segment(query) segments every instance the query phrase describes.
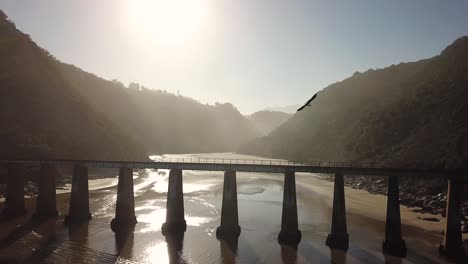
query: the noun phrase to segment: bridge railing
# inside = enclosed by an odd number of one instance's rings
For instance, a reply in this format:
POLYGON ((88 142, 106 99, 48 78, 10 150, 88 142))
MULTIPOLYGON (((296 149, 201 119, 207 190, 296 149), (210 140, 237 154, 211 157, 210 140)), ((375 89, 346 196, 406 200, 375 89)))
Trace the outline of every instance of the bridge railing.
MULTIPOLYGON (((271 166, 296 167, 307 167, 311 169, 330 168, 359 169, 394 170, 414 172, 434 171, 438 171, 442 173, 462 173, 467 174, 468 171, 458 168, 446 168, 427 163, 420 163, 401 165, 403 164, 382 163, 360 162, 326 161, 315 160, 301 161, 293 161, 274 159, 225 159, 213 158, 191 157, 182 158, 162 157, 155 157, 152 161, 162 163, 175 163, 198 164, 250 165, 271 166)), ((118 167, 123 164, 127 167, 141 167, 147 164, 150 168, 152 162, 148 161, 107 160, 61 160, 57 159, 47 160, 0 160, 0 165, 11 163, 36 164, 34 165, 43 164, 70 165, 71 164, 86 164, 92 167, 110 167, 108 166, 118 167)))
POLYGON ((320 167, 332 167, 355 168, 392 168, 392 164, 388 163, 367 163, 349 162, 327 161, 318 161, 314 160, 308 161, 292 161, 272 159, 268 160, 264 159, 224 159, 202 158, 173 158, 165 157, 163 158, 155 159, 156 162, 177 163, 187 163, 210 164, 223 164, 256 165, 263 165, 270 166, 274 165, 279 166, 297 166, 320 167))

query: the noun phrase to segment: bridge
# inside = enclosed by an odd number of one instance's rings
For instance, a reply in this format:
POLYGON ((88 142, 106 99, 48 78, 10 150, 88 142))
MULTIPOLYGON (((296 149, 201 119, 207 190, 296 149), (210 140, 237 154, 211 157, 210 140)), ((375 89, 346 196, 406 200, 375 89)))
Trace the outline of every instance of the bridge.
POLYGON ((39 167, 37 206, 33 218, 39 221, 57 216, 55 176, 54 171, 56 166, 69 166, 73 168, 69 213, 65 218, 65 223, 72 224, 90 220, 88 180, 88 168, 114 168, 119 170, 115 216, 111 223, 111 227, 114 232, 120 232, 131 229, 137 222, 134 205, 133 176, 133 169, 170 169, 167 198, 166 221, 162 227, 162 233, 166 235, 185 232, 186 224, 184 212, 182 170, 225 171, 220 225, 216 231, 217 238, 239 237, 241 230, 238 220, 236 172, 256 172, 284 174, 284 188, 281 227, 277 241, 282 244, 298 245, 302 237, 298 222, 295 176, 295 172, 334 174, 334 188, 331 231, 326 240, 326 244, 333 249, 347 250, 349 246, 349 236, 347 231, 344 180, 344 175, 388 176, 388 189, 385 230, 385 237, 381 250, 386 254, 405 258, 407 249, 402 233, 400 211, 399 188, 398 177, 431 176, 447 177, 448 183, 446 218, 444 237, 439 250, 440 254, 456 260, 466 256, 463 246, 461 226, 460 200, 468 172, 463 170, 434 169, 421 167, 407 168, 397 167, 391 164, 306 161, 262 160, 228 159, 180 158, 175 159, 165 158, 152 161, 109 161, 87 160, 0 160, 0 167, 7 167, 8 175, 6 179, 6 199, 2 218, 17 217, 25 212, 24 184, 26 167, 30 166, 39 167))

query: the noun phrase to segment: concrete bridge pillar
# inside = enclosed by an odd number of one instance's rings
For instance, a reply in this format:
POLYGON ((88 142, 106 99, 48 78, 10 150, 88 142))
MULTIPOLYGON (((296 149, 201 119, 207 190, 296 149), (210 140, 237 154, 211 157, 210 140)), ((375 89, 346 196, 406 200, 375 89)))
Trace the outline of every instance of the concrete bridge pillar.
POLYGON ((224 176, 223 197, 222 204, 221 221, 221 225, 217 228, 216 233, 217 239, 221 238, 238 237, 241 231, 238 221, 238 209, 237 196, 236 175, 236 171, 227 171, 224 176))
POLYGON ((447 257, 456 261, 463 260, 467 257, 463 245, 461 229, 461 218, 460 205, 461 193, 463 189, 462 181, 455 177, 449 178, 448 187, 447 197, 446 218, 446 223, 443 241, 439 249, 439 253, 447 257))
POLYGON ((111 222, 111 229, 115 232, 125 231, 130 230, 137 222, 135 214, 134 199, 133 172, 132 168, 119 168, 119 175, 117 195, 116 210, 115 218, 111 222))
POLYGON ((54 164, 42 164, 39 171, 38 180, 38 194, 35 214, 33 216, 34 219, 39 220, 43 220, 54 217, 58 216, 58 212, 56 208, 56 186, 55 177, 58 172, 54 164))
POLYGON ((301 231, 298 228, 298 223, 297 202, 296 197, 295 172, 286 172, 284 179, 283 206, 282 211, 282 215, 281 230, 278 236, 278 241, 280 244, 293 245, 298 245, 302 237, 301 231))
POLYGON ((340 172, 335 173, 334 186, 333 208, 332 215, 332 225, 331 232, 328 236, 326 241, 326 245, 333 249, 348 250, 349 244, 349 236, 347 232, 346 213, 345 201, 344 184, 344 175, 340 172))
POLYGON ((89 201, 88 178, 88 167, 80 165, 75 165, 73 169, 72 182, 72 187, 70 201, 69 214, 65 218, 65 223, 79 223, 85 221, 91 220, 91 215, 89 211, 89 201))
POLYGON ((383 243, 383 252, 389 255, 400 257, 406 257, 407 250, 405 242, 402 238, 402 233, 400 211, 399 191, 398 180, 398 176, 389 176, 388 181, 387 204, 386 220, 385 233, 385 239, 383 243))
POLYGON ((162 226, 162 232, 164 236, 168 235, 172 233, 182 233, 186 231, 186 222, 184 216, 183 186, 182 170, 176 169, 170 170, 169 177, 168 192, 167 201, 166 218, 166 222, 162 226))
POLYGON ((8 174, 6 180, 6 197, 4 209, 2 213, 0 218, 5 219, 9 219, 20 215, 25 213, 24 185, 25 171, 24 164, 16 163, 8 164, 8 174))

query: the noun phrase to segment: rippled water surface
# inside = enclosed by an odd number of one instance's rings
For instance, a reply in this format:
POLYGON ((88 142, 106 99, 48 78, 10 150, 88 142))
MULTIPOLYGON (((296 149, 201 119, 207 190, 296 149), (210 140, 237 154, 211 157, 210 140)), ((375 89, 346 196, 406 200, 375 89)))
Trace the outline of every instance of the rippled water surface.
MULTIPOLYGON (((297 249, 280 246, 277 242, 281 221, 283 175, 271 174, 237 173, 239 220, 242 231, 238 241, 218 241, 214 235, 220 221, 223 176, 223 172, 208 172, 184 171, 184 200, 187 229, 183 237, 173 237, 166 239, 161 233, 161 226, 165 220, 168 171, 157 172, 153 170, 134 171, 135 207, 138 223, 133 232, 117 236, 110 229, 110 222, 114 215, 116 196, 116 187, 90 191, 90 205, 93 218, 90 222, 71 229, 53 222, 43 224, 49 226, 50 238, 35 255, 31 262, 40 263, 330 263, 331 259, 338 263, 384 263, 385 258, 380 251, 383 237, 383 223, 370 219, 351 214, 348 215, 348 226, 350 237, 350 248, 347 254, 340 252, 332 252, 325 246, 324 242, 330 229, 331 200, 309 189, 306 185, 314 175, 308 174, 297 174, 297 193, 299 217, 299 223, 303 238, 297 249)), ((391 259, 386 260, 396 263, 437 263, 442 260, 437 257, 438 238, 415 229, 404 235, 409 248, 408 256, 405 260, 391 259)), ((26 239, 24 247, 34 247, 26 239)))

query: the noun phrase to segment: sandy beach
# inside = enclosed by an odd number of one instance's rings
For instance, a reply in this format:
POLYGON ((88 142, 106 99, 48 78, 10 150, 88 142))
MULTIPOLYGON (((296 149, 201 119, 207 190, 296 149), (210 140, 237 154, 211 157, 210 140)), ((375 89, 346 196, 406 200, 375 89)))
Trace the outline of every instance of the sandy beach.
MULTIPOLYGON (((282 247, 276 242, 281 220, 283 174, 237 173, 239 220, 242 232, 237 242, 218 241, 214 235, 220 220, 223 172, 184 171, 184 199, 187 230, 181 241, 169 241, 162 236, 160 228, 165 219, 165 207, 167 191, 167 175, 161 175, 151 170, 134 172, 135 204, 138 223, 133 234, 117 238, 108 225, 114 214, 117 178, 90 181, 90 208, 93 218, 90 222, 71 229, 63 225, 63 217, 68 211, 69 193, 63 189, 57 196, 57 206, 60 216, 38 226, 28 225, 28 220, 34 209, 34 199, 27 199, 28 214, 13 221, 1 224, 0 240, 4 241, 0 250, 0 259, 5 263, 56 263, 166 263, 174 261, 178 263, 330 263, 331 258, 338 263, 383 263, 387 261, 398 263, 445 263, 438 255, 438 247, 442 239, 444 218, 435 215, 441 222, 431 222, 418 219, 429 215, 416 213, 405 207, 401 207, 403 235, 408 247, 408 257, 404 259, 386 259, 381 252, 381 244, 383 240, 387 197, 349 188, 345 189, 346 197, 348 232, 350 236, 350 248, 347 254, 329 251, 324 242, 330 230, 333 183, 320 179, 317 175, 298 173, 296 177, 299 224, 303 237, 297 249, 282 247)), ((196 155, 176 155, 181 156, 223 155, 233 158, 239 157, 233 154, 200 154, 196 155)))

